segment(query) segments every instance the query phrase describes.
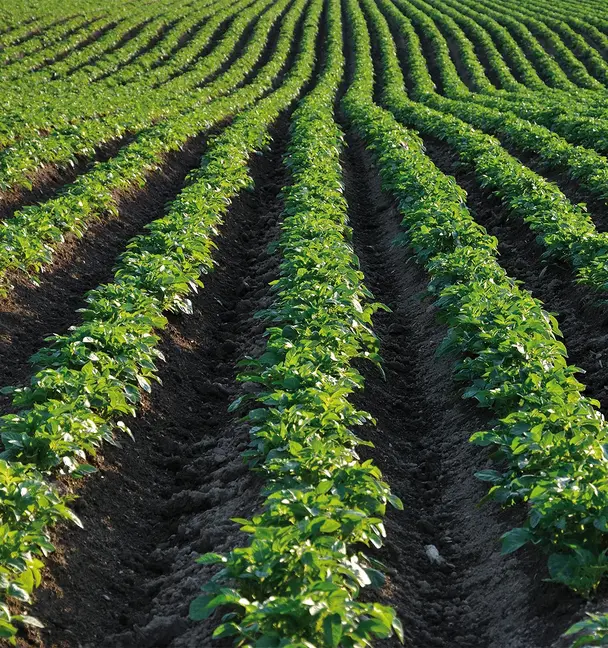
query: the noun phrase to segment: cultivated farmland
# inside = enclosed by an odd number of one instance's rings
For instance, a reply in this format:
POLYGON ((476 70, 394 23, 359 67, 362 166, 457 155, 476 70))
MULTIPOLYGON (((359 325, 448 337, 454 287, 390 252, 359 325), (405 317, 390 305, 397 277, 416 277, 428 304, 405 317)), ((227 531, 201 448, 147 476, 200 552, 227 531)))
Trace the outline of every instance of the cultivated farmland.
POLYGON ((608 4, 600 0, 108 0, 0 0, 0 644, 25 648, 349 648, 410 646, 414 648, 568 648, 608 645, 608 239, 608 4))

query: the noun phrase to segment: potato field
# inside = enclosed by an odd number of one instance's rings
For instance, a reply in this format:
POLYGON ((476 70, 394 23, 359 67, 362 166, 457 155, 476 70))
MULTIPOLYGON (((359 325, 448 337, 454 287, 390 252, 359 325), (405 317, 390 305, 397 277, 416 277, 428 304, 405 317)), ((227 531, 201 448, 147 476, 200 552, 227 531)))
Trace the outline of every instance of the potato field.
POLYGON ((0 0, 0 645, 24 648, 446 648, 573 648, 608 645, 608 325, 608 2, 601 0, 0 0))

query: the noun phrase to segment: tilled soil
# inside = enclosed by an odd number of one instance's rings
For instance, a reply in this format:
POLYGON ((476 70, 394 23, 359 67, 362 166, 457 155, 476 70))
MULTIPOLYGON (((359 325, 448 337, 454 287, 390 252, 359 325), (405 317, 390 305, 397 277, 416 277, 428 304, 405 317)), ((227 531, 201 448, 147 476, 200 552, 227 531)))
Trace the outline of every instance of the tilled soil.
POLYGON ((215 270, 206 279, 204 289, 193 299, 194 315, 172 318, 160 345, 167 359, 159 373, 162 382, 145 402, 142 416, 131 424, 136 443, 125 440, 122 449, 107 448, 98 464, 99 472, 78 489, 77 512, 84 522, 85 530, 62 526, 54 537, 58 549, 49 562, 45 583, 38 593, 33 613, 44 620, 47 629, 21 642, 23 647, 67 648, 72 646, 120 648, 189 647, 211 645, 211 634, 219 620, 193 624, 187 620, 189 603, 214 570, 195 564, 195 557, 207 551, 227 551, 241 541, 237 525, 229 518, 251 516, 258 506, 261 484, 240 457, 248 442, 248 429, 227 408, 240 389, 236 380, 237 361, 245 355, 262 353, 264 323, 253 316, 271 302, 269 282, 278 276, 278 258, 267 251, 268 244, 278 237, 278 222, 282 208, 279 193, 286 180, 281 160, 288 126, 285 117, 274 131, 272 150, 252 163, 256 192, 243 194, 231 208, 221 232, 215 270))
POLYGON ((547 576, 544 558, 533 551, 523 550, 509 557, 501 556, 498 539, 506 531, 521 524, 526 512, 521 508, 502 512, 496 504, 478 505, 487 487, 473 477, 475 472, 491 465, 485 451, 468 443, 469 435, 489 424, 484 412, 463 401, 453 379, 454 357, 436 357, 436 350, 447 330, 436 323, 436 310, 423 293, 428 280, 408 250, 392 245, 399 231, 400 216, 388 196, 383 195, 367 154, 358 140, 352 140, 346 159, 347 191, 354 231, 355 249, 375 298, 391 307, 391 313, 378 312, 374 325, 380 340, 386 380, 372 367, 363 368, 366 381, 360 404, 378 420, 378 427, 367 429, 361 435, 376 445, 371 453, 395 493, 404 500, 405 511, 390 510, 387 517, 387 541, 379 556, 388 568, 389 577, 380 599, 397 607, 411 646, 460 646, 468 648, 538 648, 552 645, 580 611, 580 601, 561 588, 542 582, 547 576), (430 560, 431 545, 439 552, 439 564, 430 560))
MULTIPOLYGON (((53 333, 61 334, 78 321, 76 310, 84 305, 85 292, 113 278, 112 270, 118 256, 128 242, 145 224, 163 216, 166 202, 175 197, 182 186, 187 173, 198 166, 206 145, 206 136, 200 136, 189 141, 182 150, 168 155, 159 170, 151 174, 144 189, 118 196, 118 217, 107 216, 92 223, 83 238, 70 237, 56 250, 53 263, 39 277, 39 286, 35 286, 30 280, 17 273, 10 278, 14 287, 6 298, 0 298, 0 372, 3 384, 22 384, 32 372, 26 360, 44 344, 44 338, 53 333)), ((9 399, 0 395, 0 414, 9 409, 9 399)))

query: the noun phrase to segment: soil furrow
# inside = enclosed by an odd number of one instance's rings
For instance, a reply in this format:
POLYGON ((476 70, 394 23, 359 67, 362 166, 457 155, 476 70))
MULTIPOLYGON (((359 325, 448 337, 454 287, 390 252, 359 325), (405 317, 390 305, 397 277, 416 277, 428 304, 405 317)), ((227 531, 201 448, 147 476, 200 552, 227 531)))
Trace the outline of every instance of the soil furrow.
POLYGON ((65 186, 71 184, 81 175, 85 173, 97 162, 104 162, 115 156, 122 147, 128 145, 133 139, 131 133, 97 147, 92 157, 81 156, 74 165, 67 165, 63 166, 48 164, 36 171, 31 178, 32 189, 20 188, 0 193, 0 220, 8 220, 18 211, 27 206, 44 202, 58 195, 65 186))
POLYGON ((457 41, 449 33, 444 35, 449 51, 452 60, 461 79, 466 85, 470 91, 475 91, 475 86, 473 76, 461 57, 457 41))
POLYGON ((390 510, 387 516, 387 541, 378 558, 388 566, 389 579, 380 597, 397 607, 410 642, 415 648, 438 646, 470 648, 535 648, 552 644, 579 609, 579 601, 559 588, 542 582, 547 575, 544 556, 529 549, 507 557, 501 555, 498 540, 505 531, 521 524, 526 512, 519 508, 503 511, 493 503, 477 506, 487 487, 473 477, 475 472, 491 465, 487 452, 468 443, 469 435, 489 424, 486 413, 463 401, 453 379, 454 357, 435 357, 435 352, 447 329, 436 323, 436 310, 423 295, 427 279, 408 250, 392 245, 401 221, 393 202, 379 190, 379 180, 362 145, 353 139, 345 161, 347 194, 354 233, 354 244, 369 286, 377 299, 391 307, 392 313, 380 313, 374 318, 386 372, 386 382, 373 367, 362 367, 366 381, 364 392, 357 401, 379 421, 376 428, 365 429, 361 436, 374 442, 376 448, 362 453, 375 459, 394 492, 404 500, 405 512, 390 510), (431 545, 439 552, 439 564, 430 558, 431 545))
MULTIPOLYGON (((436 87, 436 91, 440 94, 445 94, 441 75, 441 71, 437 62, 432 43, 424 30, 420 28, 418 24, 412 21, 412 24, 418 36, 421 46, 422 52, 426 62, 430 76, 436 87)), ((376 62, 381 59, 375 59, 376 62)))
POLYGON ((424 138, 427 153, 444 172, 453 175, 457 181, 468 193, 467 203, 477 221, 498 239, 500 262, 509 275, 522 281, 525 287, 544 303, 546 310, 556 313, 568 352, 570 363, 582 368, 586 373, 579 378, 587 385, 586 394, 600 401, 603 414, 608 413, 608 381, 605 376, 608 363, 606 348, 608 341, 608 307, 602 306, 598 295, 575 283, 575 278, 570 268, 563 264, 555 262, 547 263, 542 260, 545 249, 536 242, 536 237, 522 219, 515 215, 510 216, 507 208, 487 190, 480 187, 471 171, 466 170, 459 162, 457 154, 446 144, 430 138, 424 138))
MULTIPOLYGON (((44 338, 53 333, 64 333, 70 325, 78 322, 75 310, 84 304, 83 298, 86 291, 112 279, 115 260, 127 243, 147 223, 164 215, 165 204, 178 193, 188 172, 199 165, 206 143, 207 134, 191 139, 182 150, 168 155, 160 170, 151 174, 144 189, 120 196, 118 218, 107 217, 92 224, 83 238, 69 237, 56 251, 53 264, 39 277, 41 285, 35 286, 27 278, 17 275, 12 278, 14 286, 8 297, 0 300, 0 372, 3 384, 20 384, 27 380, 31 370, 26 361, 44 342, 44 338)), ((8 410, 8 399, 0 395, 0 412, 8 410)))
POLYGON ((43 587, 38 593, 33 612, 47 624, 47 630, 29 638, 22 646, 42 648, 101 648, 201 647, 211 645, 210 636, 218 620, 192 624, 187 619, 188 606, 211 572, 195 563, 195 556, 206 551, 227 551, 242 540, 231 516, 250 516, 259 505, 260 482, 239 456, 248 443, 248 429, 226 408, 241 388, 236 381, 236 362, 246 354, 259 354, 264 348, 264 323, 253 316, 271 301, 269 282, 278 276, 278 257, 269 255, 268 244, 277 238, 282 204, 278 193, 285 182, 285 172, 281 161, 288 124, 286 116, 274 130, 273 150, 252 160, 255 191, 245 192, 233 203, 221 232, 215 270, 206 279, 204 289, 193 299, 194 315, 171 318, 169 326, 163 334, 161 348, 167 359, 158 373, 163 382, 146 400, 142 416, 131 424, 136 443, 126 442, 122 449, 105 448, 99 471, 80 487, 77 511, 85 523, 85 532, 73 527, 61 527, 55 539, 59 549, 51 558, 43 587))

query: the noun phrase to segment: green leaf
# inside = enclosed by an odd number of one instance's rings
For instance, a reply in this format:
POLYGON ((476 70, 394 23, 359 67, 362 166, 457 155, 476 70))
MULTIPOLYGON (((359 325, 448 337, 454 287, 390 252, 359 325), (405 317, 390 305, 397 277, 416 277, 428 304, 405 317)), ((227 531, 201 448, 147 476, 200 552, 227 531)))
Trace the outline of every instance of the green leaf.
POLYGON ((234 623, 223 623, 218 626, 211 637, 216 638, 220 638, 224 637, 233 636, 239 633, 239 627, 234 623))
POLYGON ((323 628, 325 645, 331 648, 336 648, 339 646, 342 635, 342 621, 339 614, 335 613, 324 618, 323 623, 323 628))
POLYGON ((579 572, 579 565, 576 556, 567 554, 554 553, 549 556, 548 563, 549 572, 551 579, 569 586, 576 582, 579 572))
POLYGON ((41 629, 45 627, 41 621, 35 617, 27 615, 23 615, 20 619, 21 623, 28 625, 32 627, 40 628, 41 629))
POLYGON ((400 620, 396 617, 395 617, 392 622, 392 626, 395 633, 399 640, 403 645, 404 642, 404 633, 403 626, 400 620))
POLYGON ((388 502, 396 509, 399 510, 404 510, 404 506, 402 500, 398 497, 392 494, 389 494, 387 500, 388 498, 388 502))
POLYGON ((204 554, 197 558, 196 560, 197 564, 210 565, 227 562, 227 559, 222 555, 218 553, 209 552, 209 553, 204 554))
POLYGON ((248 415, 249 420, 255 423, 263 422, 267 419, 269 414, 267 408, 257 408, 250 411, 248 415))
POLYGON ((332 533, 341 527, 341 524, 337 520, 329 519, 324 521, 319 530, 324 533, 332 533))
POLYGON ((21 601, 26 602, 30 601, 30 597, 27 591, 21 587, 13 583, 8 587, 8 595, 13 597, 21 601))
POLYGON ((97 468, 91 465, 87 464, 80 464, 76 470, 71 474, 75 477, 83 477, 87 475, 93 474, 97 472, 97 468))
POLYGON ((214 595, 207 595, 205 596, 199 596, 190 603, 189 610, 189 618, 194 621, 199 621, 207 619, 213 612, 216 606, 209 606, 210 602, 214 599, 214 595))
POLYGON ((238 409, 246 398, 246 395, 242 395, 238 397, 228 406, 227 412, 232 413, 238 409))
POLYGON ((277 353, 273 351, 267 351, 259 357, 259 362, 264 366, 269 367, 275 365, 281 361, 281 356, 277 353))
POLYGON ((493 483, 498 483, 502 481, 502 474, 495 470, 486 469, 486 470, 479 471, 475 473, 475 477, 480 480, 493 483))
POLYGON ((532 536, 529 530, 524 528, 515 528, 501 536, 501 550, 503 554, 509 554, 514 552, 530 541, 532 536))

